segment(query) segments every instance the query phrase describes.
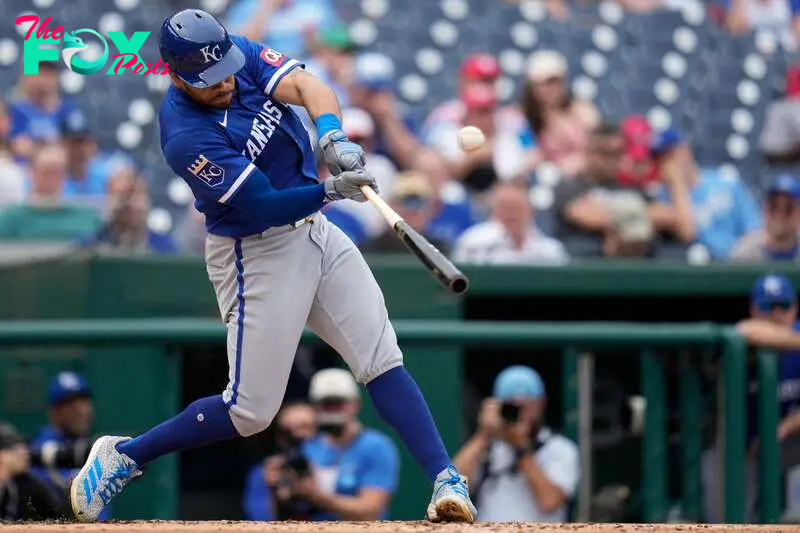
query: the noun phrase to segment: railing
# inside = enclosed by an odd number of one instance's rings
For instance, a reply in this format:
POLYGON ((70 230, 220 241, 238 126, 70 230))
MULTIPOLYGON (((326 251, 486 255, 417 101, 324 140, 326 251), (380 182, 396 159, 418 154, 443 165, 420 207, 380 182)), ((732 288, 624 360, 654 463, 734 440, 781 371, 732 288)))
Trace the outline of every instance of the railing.
MULTIPOLYGON (((642 489, 643 519, 649 523, 666 519, 668 505, 667 394, 663 359, 657 350, 699 348, 714 351, 722 356, 724 463, 724 520, 729 523, 743 523, 745 510, 746 403, 747 347, 743 338, 731 328, 709 324, 553 323, 396 320, 394 324, 401 344, 407 349, 416 346, 517 346, 561 348, 564 377, 564 432, 579 442, 584 473, 578 499, 578 519, 587 519, 591 493, 592 401, 594 357, 590 350, 607 349, 636 349, 641 359, 641 384, 646 403, 642 461, 642 489)), ((101 320, 14 322, 0 323, 0 347, 78 345, 116 347, 166 347, 188 344, 224 344, 225 327, 218 321, 195 319, 138 319, 134 320, 101 320)), ((683 352, 680 356, 679 409, 681 416, 681 464, 683 471, 682 505, 686 517, 699 520, 701 513, 701 414, 698 405, 703 394, 698 366, 691 355, 683 352)), ((774 353, 761 352, 758 357, 759 379, 761 522, 774 523, 778 519, 780 500, 777 431, 777 359, 774 353)), ((302 340, 317 343, 317 337, 306 330, 302 340)))

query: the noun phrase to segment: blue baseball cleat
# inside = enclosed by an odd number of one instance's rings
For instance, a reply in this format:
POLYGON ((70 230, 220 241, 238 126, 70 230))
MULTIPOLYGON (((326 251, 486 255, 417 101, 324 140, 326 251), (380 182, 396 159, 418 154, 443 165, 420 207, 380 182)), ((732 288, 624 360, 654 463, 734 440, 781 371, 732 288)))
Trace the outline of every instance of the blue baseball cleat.
POLYGON ((73 512, 77 520, 84 522, 93 522, 116 495, 120 493, 129 480, 142 474, 135 462, 125 455, 116 450, 116 445, 131 438, 125 437, 104 436, 95 441, 85 464, 73 480, 70 489, 70 499, 73 512))
POLYGON ((452 522, 473 523, 477 517, 477 511, 470 499, 466 477, 460 475, 454 466, 450 465, 438 475, 434 483, 434 488, 432 498, 427 510, 427 518, 432 522, 452 522))

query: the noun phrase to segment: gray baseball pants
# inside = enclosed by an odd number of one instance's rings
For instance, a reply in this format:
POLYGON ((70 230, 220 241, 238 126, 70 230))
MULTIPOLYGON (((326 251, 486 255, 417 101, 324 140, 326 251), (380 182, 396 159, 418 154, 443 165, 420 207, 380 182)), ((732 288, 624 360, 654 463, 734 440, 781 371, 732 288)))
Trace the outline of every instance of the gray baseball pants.
POLYGON ((301 334, 306 325, 342 356, 359 383, 367 383, 392 368, 402 365, 402 356, 393 327, 390 322, 382 293, 361 253, 347 236, 319 212, 296 224, 269 229, 260 234, 238 239, 208 234, 206 242, 206 261, 209 278, 214 288, 221 316, 227 328, 227 351, 229 363, 229 381, 223 395, 234 425, 241 435, 249 436, 267 428, 280 408, 301 334))

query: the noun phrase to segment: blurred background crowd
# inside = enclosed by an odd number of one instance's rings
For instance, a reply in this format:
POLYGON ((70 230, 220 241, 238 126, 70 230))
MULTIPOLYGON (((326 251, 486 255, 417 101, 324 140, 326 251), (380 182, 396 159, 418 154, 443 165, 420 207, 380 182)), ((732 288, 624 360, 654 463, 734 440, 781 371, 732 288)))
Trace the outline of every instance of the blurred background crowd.
MULTIPOLYGON (((0 30, 0 242, 6 258, 92 246, 129 253, 200 253, 204 242, 203 219, 193 208, 191 191, 166 166, 158 148, 157 109, 170 80, 167 76, 81 76, 54 62, 41 62, 39 75, 22 75, 22 36, 30 26, 11 24, 21 14, 34 13, 68 29, 88 27, 102 31, 156 31, 165 16, 184 7, 200 7, 218 15, 230 29, 304 61, 307 69, 334 86, 342 103, 345 132, 367 149, 369 169, 378 177, 383 196, 414 226, 458 262, 556 264, 588 257, 644 257, 701 264, 711 261, 792 261, 799 257, 800 189, 800 63, 796 62, 800 20, 800 2, 793 0, 528 0, 520 1, 428 0, 412 3, 384 0, 126 0, 11 0, 0 5, 6 23, 0 30), (478 126, 489 139, 482 149, 467 154, 458 147, 457 132, 464 125, 478 126)), ((403 250, 372 206, 341 202, 326 208, 326 214, 366 252, 383 253, 403 250)), ((158 59, 157 41, 152 34, 139 52, 145 62, 158 59)), ((311 138, 315 138, 314 124, 305 117, 311 138)))

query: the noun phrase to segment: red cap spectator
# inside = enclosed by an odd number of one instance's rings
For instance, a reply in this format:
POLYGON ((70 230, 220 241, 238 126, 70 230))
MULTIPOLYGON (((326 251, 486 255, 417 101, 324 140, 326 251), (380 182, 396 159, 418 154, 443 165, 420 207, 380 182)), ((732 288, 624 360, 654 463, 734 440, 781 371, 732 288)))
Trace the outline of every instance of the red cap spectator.
POLYGON ((793 65, 788 68, 786 76, 786 94, 787 98, 795 98, 800 97, 800 65, 793 65))
POLYGON ((632 115, 622 120, 620 128, 625 144, 625 150, 622 161, 619 177, 620 182, 626 185, 638 187, 649 185, 658 179, 657 167, 652 159, 651 147, 653 136, 653 132, 646 118, 641 115, 632 115))
POLYGON ((497 102, 497 100, 495 91, 484 86, 473 86, 467 87, 461 92, 461 99, 464 103, 468 111, 476 110, 495 109, 497 102))
POLYGON ((496 58, 489 54, 481 53, 483 54, 474 54, 467 57, 462 63, 460 69, 460 75, 462 79, 481 80, 496 80, 500 74, 500 67, 496 58))

